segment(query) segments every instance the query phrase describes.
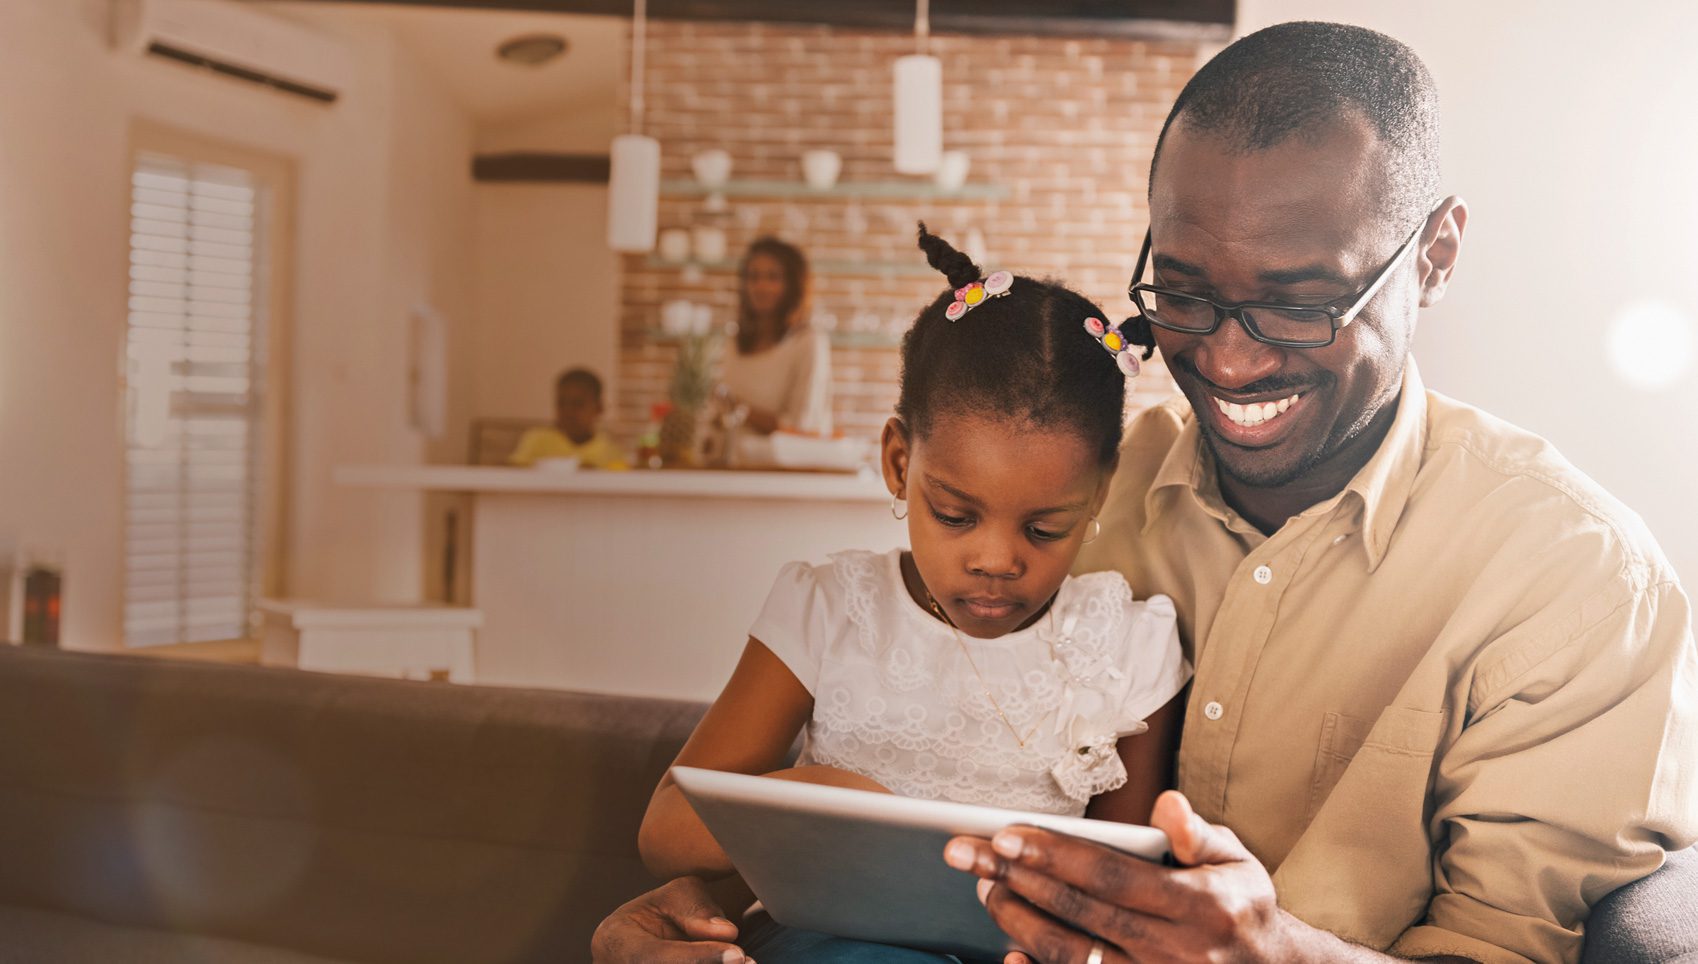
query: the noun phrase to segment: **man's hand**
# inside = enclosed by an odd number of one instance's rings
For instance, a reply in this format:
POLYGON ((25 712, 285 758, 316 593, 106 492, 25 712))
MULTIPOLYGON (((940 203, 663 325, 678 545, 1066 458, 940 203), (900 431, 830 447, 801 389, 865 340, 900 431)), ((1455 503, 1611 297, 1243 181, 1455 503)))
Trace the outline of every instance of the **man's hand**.
POLYGON ((737 936, 737 926, 724 917, 701 878, 681 877, 624 904, 599 925, 590 943, 594 964, 739 964, 748 960, 740 949, 731 943, 737 936))
MULTIPOLYGON (((1302 930, 1342 949, 1345 945, 1297 922, 1278 908, 1270 875, 1228 828, 1211 825, 1195 814, 1184 796, 1171 790, 1157 800, 1151 824, 1167 833, 1179 868, 1164 867, 1087 841, 1029 827, 1009 828, 990 841, 964 837, 952 839, 944 855, 950 866, 980 875, 979 894, 997 925, 1045 964, 1079 964, 1088 960, 1095 940, 1101 939, 1103 963, 1217 960, 1257 962, 1291 960, 1300 955, 1302 930)), ((1026 955, 1010 953, 1005 964, 1026 964, 1026 955)))

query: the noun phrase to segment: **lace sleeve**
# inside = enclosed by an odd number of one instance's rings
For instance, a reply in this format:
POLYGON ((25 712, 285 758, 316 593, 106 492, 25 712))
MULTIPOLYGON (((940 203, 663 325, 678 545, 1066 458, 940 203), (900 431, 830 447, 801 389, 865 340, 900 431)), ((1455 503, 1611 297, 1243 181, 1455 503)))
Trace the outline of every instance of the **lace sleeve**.
POLYGON ((1094 574, 1083 578, 1099 581, 1078 611, 1068 614, 1053 645, 1067 680, 1056 724, 1067 751, 1052 769, 1052 775, 1064 794, 1080 802, 1123 785, 1128 777, 1118 753, 1118 740, 1147 730, 1145 719, 1178 694, 1192 675, 1179 644, 1175 611, 1167 596, 1156 596, 1145 602, 1135 602, 1119 574, 1094 574))
POLYGON ((829 628, 833 623, 826 594, 822 590, 816 568, 806 563, 792 562, 782 568, 759 615, 750 630, 750 636, 759 641, 783 661, 810 694, 814 694, 819 679, 822 651, 829 637, 829 628))
POLYGON ((1133 603, 1125 640, 1125 661, 1130 670, 1126 688, 1120 702, 1120 730, 1137 734, 1147 728, 1143 721, 1179 693, 1190 680, 1193 670, 1183 653, 1179 637, 1176 613, 1172 602, 1166 595, 1156 595, 1143 602, 1133 603))

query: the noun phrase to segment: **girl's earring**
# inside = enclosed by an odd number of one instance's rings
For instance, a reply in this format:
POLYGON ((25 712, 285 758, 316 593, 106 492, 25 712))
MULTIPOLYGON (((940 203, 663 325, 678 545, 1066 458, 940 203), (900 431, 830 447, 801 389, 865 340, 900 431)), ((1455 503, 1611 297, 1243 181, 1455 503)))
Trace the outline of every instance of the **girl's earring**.
POLYGON ((1084 544, 1088 544, 1094 541, 1101 533, 1101 525, 1097 518, 1093 516, 1090 520, 1092 529, 1088 536, 1083 541, 1084 544))
POLYGON ((891 513, 896 520, 901 521, 906 519, 908 515, 908 510, 906 501, 893 494, 890 507, 891 513), (900 513, 898 513, 898 507, 900 503, 901 509, 900 513))

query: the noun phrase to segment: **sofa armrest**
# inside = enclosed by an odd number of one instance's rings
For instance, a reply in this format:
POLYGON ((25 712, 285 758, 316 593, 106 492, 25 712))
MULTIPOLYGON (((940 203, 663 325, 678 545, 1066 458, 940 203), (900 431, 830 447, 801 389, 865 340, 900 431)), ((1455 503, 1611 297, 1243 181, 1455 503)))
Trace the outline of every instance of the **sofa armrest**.
POLYGON ((1650 964, 1675 961, 1698 962, 1698 848, 1670 854, 1663 867, 1648 876, 1612 892, 1594 908, 1586 926, 1582 964, 1650 964))

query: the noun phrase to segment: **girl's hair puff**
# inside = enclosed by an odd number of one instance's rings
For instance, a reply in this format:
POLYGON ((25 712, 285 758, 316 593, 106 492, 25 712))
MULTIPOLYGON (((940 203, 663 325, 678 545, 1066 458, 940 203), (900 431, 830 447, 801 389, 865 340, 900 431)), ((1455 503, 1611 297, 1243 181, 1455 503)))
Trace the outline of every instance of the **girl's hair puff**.
POLYGON ((957 414, 989 415, 1046 429, 1070 431, 1088 443, 1102 466, 1113 464, 1122 436, 1126 380, 1113 358, 1084 328, 1086 318, 1107 319, 1101 308, 1061 284, 1016 275, 1007 294, 985 299, 955 322, 944 316, 956 289, 980 279, 982 273, 973 260, 919 224, 918 243, 931 265, 946 276, 951 287, 920 312, 902 343, 902 366, 897 413, 911 433, 924 439, 941 419, 957 414))

